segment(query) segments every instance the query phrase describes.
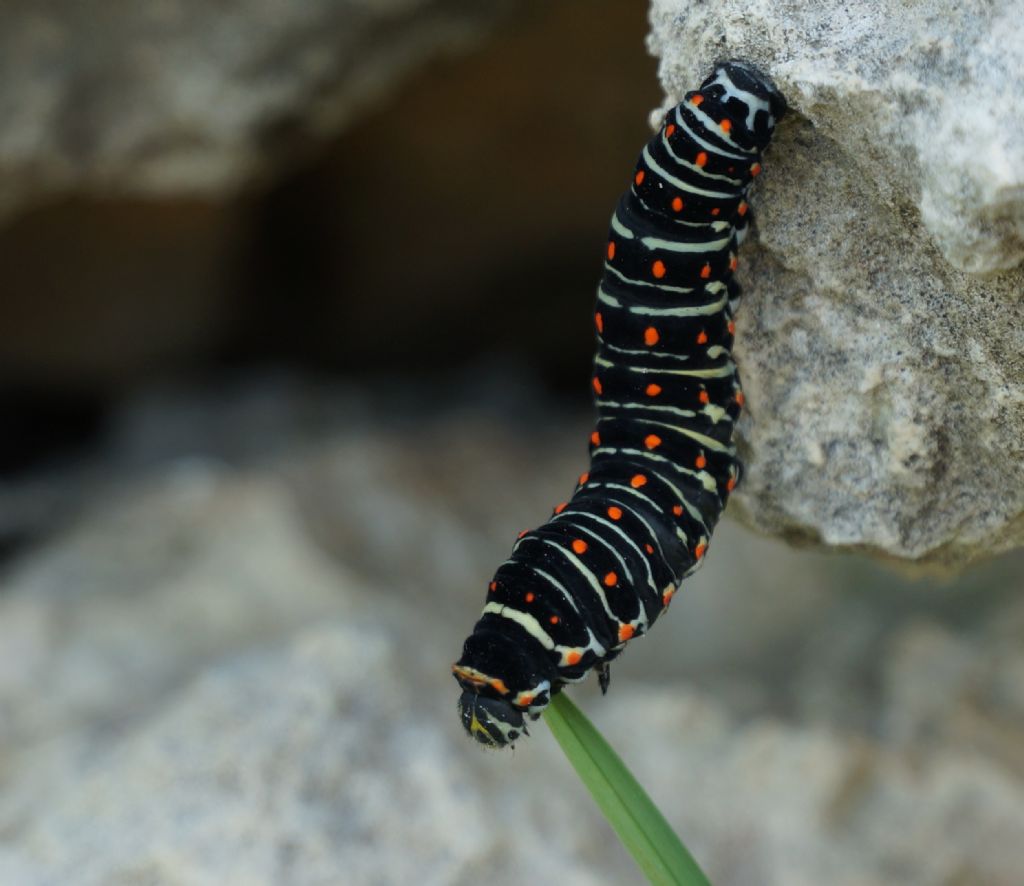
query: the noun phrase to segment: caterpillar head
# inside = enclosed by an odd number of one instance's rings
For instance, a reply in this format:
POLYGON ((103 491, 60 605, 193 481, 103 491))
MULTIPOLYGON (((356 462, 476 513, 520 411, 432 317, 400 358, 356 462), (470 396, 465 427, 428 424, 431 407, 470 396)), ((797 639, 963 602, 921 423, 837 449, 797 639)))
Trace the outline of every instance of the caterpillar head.
MULTIPOLYGON (((482 744, 492 747, 505 747, 527 734, 526 720, 536 720, 550 700, 553 681, 558 675, 542 647, 526 635, 516 635, 515 630, 502 634, 488 628, 491 617, 485 614, 477 630, 465 641, 462 658, 452 666, 453 675, 463 691, 458 704, 461 720, 468 734, 482 744)), ((512 628, 519 629, 514 622, 512 628)))
POLYGON ((502 699, 488 697, 468 689, 460 696, 458 704, 461 720, 468 734, 478 742, 489 747, 497 748, 512 744, 522 735, 528 734, 523 714, 509 702, 502 699))

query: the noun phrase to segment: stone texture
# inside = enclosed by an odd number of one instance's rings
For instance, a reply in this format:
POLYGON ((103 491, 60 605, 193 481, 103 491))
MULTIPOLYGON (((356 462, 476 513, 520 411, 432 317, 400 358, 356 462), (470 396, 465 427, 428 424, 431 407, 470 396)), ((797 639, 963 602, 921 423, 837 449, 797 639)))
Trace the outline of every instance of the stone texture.
POLYGON ((760 531, 940 566, 956 566, 1024 542, 1024 309, 1022 298, 1024 243, 1024 29, 1015 3, 897 3, 879 0, 850 4, 692 3, 681 0, 654 0, 650 44, 661 59, 661 78, 668 94, 679 96, 720 57, 750 58, 772 75, 793 110, 781 127, 755 196, 761 244, 748 246, 741 271, 749 294, 740 322, 738 353, 751 408, 741 426, 749 470, 734 510, 760 531))
MULTIPOLYGON (((27 500, 35 501, 34 544, 5 565, 0 582, 0 882, 102 884, 423 883, 634 882, 637 874, 540 724, 513 754, 484 753, 461 734, 448 667, 483 602, 485 578, 509 550, 516 530, 541 518, 580 469, 588 420, 537 408, 538 396, 479 379, 448 389, 449 410, 425 409, 415 392, 329 387, 283 378, 190 388, 153 389, 127 404, 97 453, 81 464, 0 484, 2 525, 14 525, 27 500)), ((985 565, 957 586, 918 588, 859 559, 793 551, 724 522, 715 536, 706 566, 687 583, 668 617, 617 664, 607 698, 587 683, 573 694, 619 748, 718 885, 1016 884, 1024 858, 1024 722, 1021 557, 985 565)))
POLYGON ((285 149, 332 134, 431 56, 470 44, 506 4, 477 4, 460 0, 384 0, 290 4, 273 0, 238 0, 212 5, 179 0, 141 5, 129 1, 41 4, 18 0, 0 10, 0 206, 0 215, 66 190, 145 194, 224 193, 248 182, 285 149))

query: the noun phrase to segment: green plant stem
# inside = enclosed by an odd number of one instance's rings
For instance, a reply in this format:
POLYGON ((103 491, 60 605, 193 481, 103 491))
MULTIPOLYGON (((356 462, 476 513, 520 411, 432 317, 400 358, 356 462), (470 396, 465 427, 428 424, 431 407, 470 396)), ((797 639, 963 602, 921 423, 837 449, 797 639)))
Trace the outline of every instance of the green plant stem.
POLYGON ((710 882, 649 797, 605 739, 563 692, 555 696, 545 712, 544 718, 563 751, 609 822, 650 882, 659 886, 710 886, 710 882))

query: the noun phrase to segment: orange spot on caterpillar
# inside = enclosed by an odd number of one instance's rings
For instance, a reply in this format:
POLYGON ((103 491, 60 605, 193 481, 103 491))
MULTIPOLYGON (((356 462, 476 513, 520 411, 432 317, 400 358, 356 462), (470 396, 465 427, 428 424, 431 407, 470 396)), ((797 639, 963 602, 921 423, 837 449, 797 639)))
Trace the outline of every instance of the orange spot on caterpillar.
POLYGON ((560 514, 564 511, 567 506, 567 502, 563 502, 554 507, 554 512, 556 515, 560 514))
POLYGON ((630 481, 630 485, 634 488, 639 488, 643 486, 648 482, 646 476, 642 474, 637 474, 632 477, 630 481))
POLYGON ((517 535, 517 539, 521 539, 527 534, 529 530, 521 530, 517 535))
POLYGON ((695 464, 698 469, 702 469, 706 466, 707 462, 705 457, 702 453, 695 458, 695 464))
POLYGON ((558 624, 560 620, 559 616, 556 615, 552 615, 549 619, 550 624, 554 625, 558 624))
POLYGON ((683 510, 683 506, 677 504, 677 505, 673 506, 672 511, 674 515, 678 517, 682 516, 683 510))
POLYGON ((644 180, 645 176, 644 170, 639 170, 636 174, 634 180, 636 186, 640 186, 644 180))
POLYGON ((736 478, 731 476, 728 480, 726 484, 726 488, 728 492, 732 492, 736 485, 736 478))
POLYGON ((711 211, 711 215, 716 217, 720 214, 721 210, 719 207, 714 207, 711 211))
POLYGON ((711 274, 711 268, 710 263, 705 263, 700 272, 700 277, 703 279, 708 279, 711 274))
POLYGON ((707 547, 704 543, 699 543, 695 549, 694 554, 697 560, 702 559, 706 551, 707 547))
POLYGON ((727 323, 727 328, 730 335, 735 335, 735 322, 731 320, 727 323))
POLYGON ((599 446, 601 442, 599 433, 597 431, 593 431, 590 437, 591 444, 595 446, 599 446))
POLYGON ((645 392, 647 396, 652 397, 658 396, 662 391, 662 387, 654 383, 652 383, 647 385, 645 392))
POLYGON ((532 592, 527 592, 524 599, 526 603, 532 603, 535 599, 535 594, 532 592))
POLYGON ((516 703, 521 706, 526 707, 533 703, 534 697, 531 693, 521 693, 517 698, 516 703))
POLYGON ((742 408, 745 403, 745 397, 742 391, 737 391, 735 398, 736 403, 742 408))
POLYGON ((611 571, 606 574, 603 579, 604 585, 608 587, 612 587, 616 586, 618 582, 618 578, 615 572, 611 571))
POLYGON ((730 258, 729 267, 730 271, 735 271, 738 266, 738 257, 734 255, 730 258))
POLYGON ((582 486, 586 484, 589 479, 589 472, 583 472, 578 479, 578 485, 582 486))
POLYGON ((572 548, 575 553, 581 555, 587 551, 588 547, 587 543, 581 539, 575 539, 572 543, 572 548))
POLYGON ((753 178, 760 174, 762 168, 759 163, 754 163, 750 168, 750 173, 753 178))
POLYGON ((573 665, 578 664, 582 657, 581 653, 575 650, 573 650, 566 653, 565 660, 568 665, 573 665))
POLYGON ((609 241, 606 252, 608 261, 614 259, 616 248, 614 241, 609 241))
POLYGON ((676 589, 674 585, 669 585, 663 593, 662 598, 663 607, 667 607, 675 593, 676 589))
POLYGON ((684 204, 680 196, 676 196, 672 201, 671 205, 672 209, 676 212, 682 211, 684 204))
POLYGON ((651 347, 657 344, 660 338, 660 336, 657 329, 653 327, 648 327, 644 333, 644 340, 646 345, 651 347))
POLYGON ((658 279, 660 279, 664 277, 666 273, 666 265, 660 260, 656 260, 652 265, 651 271, 653 276, 658 279))
POLYGON ((706 332, 702 330, 698 335, 696 340, 698 344, 702 345, 707 343, 708 339, 706 332))
POLYGON ((491 678, 488 684, 494 689, 501 694, 508 694, 509 690, 504 682, 498 678, 491 678))
POLYGON ((719 124, 722 131, 726 133, 730 133, 732 126, 732 122, 728 119, 723 119, 719 124))
POLYGON ((608 516, 613 520, 617 521, 621 519, 623 514, 621 508, 614 506, 610 506, 607 510, 608 516))
POLYGON ((592 381, 592 387, 596 394, 601 395, 603 391, 603 388, 599 378, 595 376, 592 381))
POLYGON ((489 591, 494 593, 497 589, 497 585, 496 581, 491 581, 489 585, 489 591))
POLYGON ((633 637, 635 633, 635 628, 631 625, 625 624, 620 626, 618 633, 619 640, 622 642, 626 642, 633 637))
POLYGON ((696 107, 703 103, 704 99, 703 95, 697 92, 690 100, 692 104, 696 107))
POLYGON ((665 137, 670 138, 674 133, 676 129, 675 124, 668 124, 665 130, 665 137))
POLYGON ((701 403, 706 405, 711 401, 706 390, 701 390, 698 398, 701 403))
POLYGON ((655 434, 650 434, 645 437, 644 442, 645 447, 650 450, 655 449, 662 444, 662 439, 655 434))
POLYGON ((707 164, 708 160, 708 156, 706 152, 702 151, 697 154, 695 160, 695 164, 699 167, 703 167, 707 164))
POLYGON ((738 213, 741 217, 745 215, 748 209, 748 205, 745 201, 741 201, 737 209, 738 213))
POLYGON ((654 551, 654 547, 650 544, 649 543, 645 544, 645 550, 649 555, 653 555, 654 551))
POLYGON ((599 333, 603 333, 603 318, 601 313, 597 312, 595 315, 595 325, 599 333))

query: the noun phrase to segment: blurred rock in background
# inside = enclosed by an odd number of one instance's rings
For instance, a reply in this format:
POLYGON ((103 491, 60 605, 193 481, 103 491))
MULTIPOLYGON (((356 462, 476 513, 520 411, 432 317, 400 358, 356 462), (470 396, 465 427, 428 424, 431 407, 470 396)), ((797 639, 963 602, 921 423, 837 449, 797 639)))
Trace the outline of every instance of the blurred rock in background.
MULTIPOLYGON (((520 528, 539 522, 581 467, 588 422, 496 377, 440 385, 446 407, 429 406, 430 389, 324 384, 281 375, 194 388, 167 386, 125 404, 92 460, 5 486, 0 506, 50 502, 52 532, 6 566, 0 619, 0 883, 155 883, 447 883, 496 882, 635 883, 635 871, 541 725, 512 753, 485 753, 462 734, 448 667, 483 602, 485 582, 520 528), (483 388, 508 407, 480 405, 483 388)), ((715 535, 707 566, 689 582, 663 623, 615 664, 607 698, 589 683, 572 693, 618 746, 717 884, 1016 884, 1024 855, 1024 722, 1022 557, 997 560, 954 586, 907 582, 861 560, 802 552, 752 536, 727 520, 715 535)))
POLYGON ((205 194, 217 198, 279 171, 281 162, 302 146, 323 141, 393 93, 429 59, 478 45, 489 27, 513 10, 509 1, 481 5, 463 0, 313 0, 297 5, 261 0, 228 0, 212 7, 186 0, 141 5, 120 0, 41 4, 16 0, 0 10, 0 98, 5 124, 0 140, 0 211, 6 215, 68 192, 170 196, 205 194))
MULTIPOLYGON (((9 219, 0 236, 0 274, 6 285, 0 308, 0 369, 9 380, 92 391, 122 390, 142 373, 172 372, 236 360, 279 358, 310 365, 392 372, 436 366, 467 366, 485 354, 538 362, 553 380, 583 377, 592 339, 588 318, 608 215, 646 131, 646 111, 659 100, 653 61, 643 53, 644 10, 622 0, 546 5, 527 2, 476 50, 469 50, 467 32, 482 40, 480 3, 328 4, 319 11, 346 34, 343 41, 314 19, 299 33, 276 22, 282 44, 273 52, 259 44, 237 47, 239 72, 217 56, 217 38, 243 43, 259 22, 215 27, 195 12, 166 36, 159 23, 151 25, 166 84, 203 109, 188 119, 200 164, 175 163, 176 145, 154 132, 152 166, 178 175, 159 201, 142 202, 145 180, 91 178, 84 170, 23 205, 39 207, 9 219), (276 94, 281 69, 298 79, 305 52, 318 59, 330 48, 335 60, 317 75, 350 98, 351 108, 327 116, 316 83, 290 85, 291 102, 276 94), (177 76, 182 61, 163 44, 188 41, 186 21, 195 32, 216 31, 198 42, 206 60, 177 76), (375 11, 392 25, 358 32, 352 5, 368 20, 375 11), (214 81, 197 97, 186 86, 203 72, 214 81), (205 177, 194 170, 206 163, 233 171, 205 177), (221 137, 241 153, 220 163, 221 137), (263 174, 255 181, 245 158, 258 155, 263 174), (565 32, 576 33, 575 55, 566 57, 565 32), (423 47, 407 59, 407 42, 423 47), (397 77, 406 87, 393 95, 397 77)), ((89 126, 105 133, 129 124, 101 116, 89 126)), ((115 77, 104 94, 104 107, 123 99, 115 77)), ((16 167, 0 168, 0 185, 23 181, 16 167)), ((147 104, 153 127, 172 125, 147 104)), ((143 49, 118 45, 126 63, 143 49)), ((509 4, 487 5, 489 17, 508 10, 509 4)), ((16 97, 28 116, 33 93, 16 97)), ((292 14, 315 19, 314 6, 292 14)), ((245 21, 245 2, 231 13, 245 21)), ((116 153, 105 164, 120 170, 116 153)))

